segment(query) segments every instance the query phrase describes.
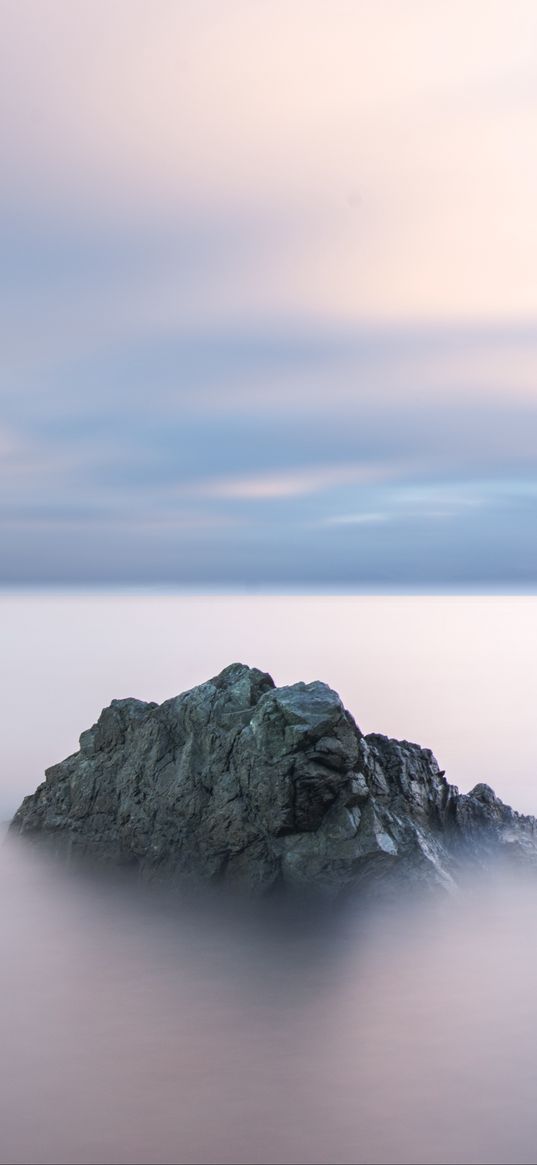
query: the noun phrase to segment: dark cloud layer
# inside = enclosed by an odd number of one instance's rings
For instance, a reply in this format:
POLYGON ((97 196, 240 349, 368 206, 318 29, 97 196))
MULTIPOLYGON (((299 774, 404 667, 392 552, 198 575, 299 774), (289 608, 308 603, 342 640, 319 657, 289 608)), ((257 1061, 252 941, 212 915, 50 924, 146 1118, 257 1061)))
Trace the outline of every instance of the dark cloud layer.
POLYGON ((377 586, 533 586, 537 580, 537 410, 526 381, 537 365, 537 334, 530 329, 325 329, 303 325, 158 333, 105 343, 8 368, 3 391, 2 468, 2 581, 7 582, 101 582, 377 586))

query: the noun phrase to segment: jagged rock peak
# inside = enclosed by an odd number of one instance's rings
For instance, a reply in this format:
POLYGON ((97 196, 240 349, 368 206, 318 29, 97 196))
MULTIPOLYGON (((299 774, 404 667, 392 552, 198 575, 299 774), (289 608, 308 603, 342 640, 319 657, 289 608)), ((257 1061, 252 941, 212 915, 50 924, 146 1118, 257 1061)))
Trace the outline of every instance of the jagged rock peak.
POLYGON ((22 804, 11 823, 11 831, 49 846, 60 856, 136 868, 143 880, 168 882, 219 882, 261 893, 282 889, 312 890, 331 896, 379 882, 453 886, 465 861, 486 865, 506 853, 533 865, 537 860, 537 824, 502 804, 487 784, 480 783, 466 796, 448 783, 431 750, 376 734, 364 736, 334 690, 318 680, 277 688, 269 674, 236 662, 210 680, 160 705, 133 699, 114 700, 92 727, 80 735, 80 751, 46 771, 46 780, 22 804))

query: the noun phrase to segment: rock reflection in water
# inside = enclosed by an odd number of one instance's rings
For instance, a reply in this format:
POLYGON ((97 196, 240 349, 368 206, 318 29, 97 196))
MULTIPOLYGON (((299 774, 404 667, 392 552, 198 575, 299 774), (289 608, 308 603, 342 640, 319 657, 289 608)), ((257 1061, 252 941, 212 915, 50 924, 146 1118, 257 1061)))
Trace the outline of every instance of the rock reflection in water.
POLYGON ((537 1069, 537 998, 534 990, 536 890, 527 886, 503 881, 361 920, 352 912, 340 917, 276 922, 274 917, 244 917, 200 904, 171 913, 155 901, 141 902, 130 889, 68 878, 13 842, 2 849, 0 891, 2 918, 2 1079, 0 1091, 1 1162, 195 1162, 534 1162, 537 1140, 534 1094, 537 1069))

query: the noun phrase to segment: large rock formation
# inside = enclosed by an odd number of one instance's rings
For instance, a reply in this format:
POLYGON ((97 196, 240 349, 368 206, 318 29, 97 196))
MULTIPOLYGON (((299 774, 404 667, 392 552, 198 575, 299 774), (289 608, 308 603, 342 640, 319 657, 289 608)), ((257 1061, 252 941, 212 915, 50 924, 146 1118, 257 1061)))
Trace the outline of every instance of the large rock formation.
POLYGON ((276 688, 270 675, 235 663, 210 681, 160 705, 129 699, 115 701, 102 712, 97 723, 80 737, 80 751, 46 771, 46 781, 23 802, 10 826, 13 832, 45 842, 61 855, 88 858, 114 865, 134 865, 146 880, 222 882, 262 893, 284 887, 311 889, 333 896, 354 886, 395 880, 450 887, 467 861, 486 865, 500 854, 537 864, 537 822, 506 807, 484 783, 465 796, 447 782, 430 750, 375 734, 364 736, 333 690, 319 682, 276 688))

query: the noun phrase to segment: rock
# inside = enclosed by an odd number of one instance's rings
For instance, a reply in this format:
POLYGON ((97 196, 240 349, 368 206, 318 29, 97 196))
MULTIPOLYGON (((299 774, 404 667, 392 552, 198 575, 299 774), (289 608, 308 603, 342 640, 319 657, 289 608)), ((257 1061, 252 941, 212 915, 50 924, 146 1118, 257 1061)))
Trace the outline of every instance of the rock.
POLYGON ((269 674, 234 663, 212 680, 160 705, 132 699, 116 700, 102 712, 96 725, 80 736, 80 751, 46 771, 46 781, 22 803, 11 824, 11 832, 45 844, 61 857, 136 868, 144 880, 162 882, 217 882, 263 894, 280 889, 316 891, 331 897, 371 885, 412 883, 453 888, 467 861, 483 866, 505 854, 533 865, 537 863, 537 822, 508 808, 481 782, 466 796, 449 784, 430 750, 375 734, 364 736, 333 690, 319 682, 276 688, 269 674))

